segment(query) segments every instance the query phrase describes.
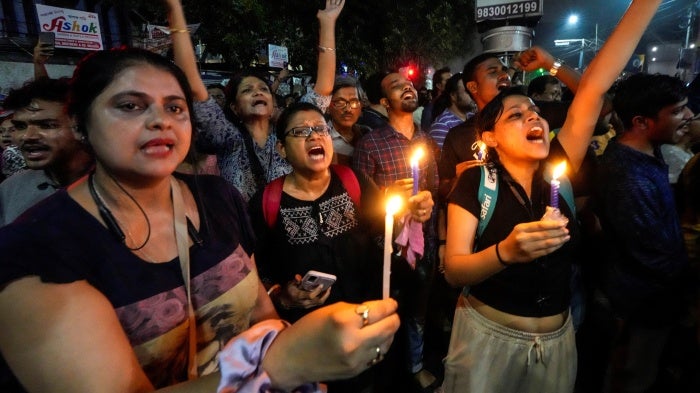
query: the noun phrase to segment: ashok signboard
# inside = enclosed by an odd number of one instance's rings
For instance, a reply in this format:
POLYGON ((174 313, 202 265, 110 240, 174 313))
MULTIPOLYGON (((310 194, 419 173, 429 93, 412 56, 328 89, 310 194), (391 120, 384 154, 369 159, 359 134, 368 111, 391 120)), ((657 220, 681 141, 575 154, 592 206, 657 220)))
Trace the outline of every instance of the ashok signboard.
POLYGON ((531 0, 527 1, 519 0, 476 0, 476 22, 481 22, 489 20, 525 18, 543 15, 543 0, 531 0))
POLYGON ((36 4, 40 28, 41 32, 51 32, 55 33, 55 47, 86 50, 102 50, 103 47, 99 22, 97 14, 77 10, 54 7, 36 4))

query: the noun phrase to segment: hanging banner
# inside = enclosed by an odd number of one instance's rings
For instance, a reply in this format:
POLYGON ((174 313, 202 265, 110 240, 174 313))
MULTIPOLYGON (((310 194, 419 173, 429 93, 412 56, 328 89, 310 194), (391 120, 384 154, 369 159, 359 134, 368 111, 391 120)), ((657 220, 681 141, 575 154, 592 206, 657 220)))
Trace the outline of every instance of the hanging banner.
MULTIPOLYGON (((141 37, 135 37, 133 40, 133 45, 134 47, 146 49, 159 54, 165 56, 172 45, 169 28, 166 26, 148 24, 143 26, 141 37)), ((197 31, 200 26, 200 23, 186 25, 190 35, 192 35, 197 31)))
POLYGON ((51 32, 55 34, 55 47, 62 48, 88 50, 102 50, 103 46, 98 15, 95 13, 91 13, 72 9, 60 8, 36 4, 37 13, 41 32, 51 32))

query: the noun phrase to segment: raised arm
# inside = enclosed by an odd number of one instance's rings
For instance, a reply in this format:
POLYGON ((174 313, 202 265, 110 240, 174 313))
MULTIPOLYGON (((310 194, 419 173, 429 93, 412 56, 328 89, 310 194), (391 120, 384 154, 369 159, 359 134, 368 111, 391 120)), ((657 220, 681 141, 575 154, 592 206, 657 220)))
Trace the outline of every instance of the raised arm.
POLYGON ((208 92, 201 78, 197 64, 195 53, 189 33, 187 29, 187 25, 182 5, 180 0, 164 0, 167 10, 169 27, 171 34, 175 64, 179 66, 185 74, 191 87, 195 101, 205 101, 208 97, 208 92))
MULTIPOLYGON (((514 63, 519 67, 525 71, 531 72, 536 70, 542 68, 552 71, 555 69, 555 64, 558 60, 553 57, 549 52, 538 46, 534 46, 521 52, 514 59, 514 63)), ((566 64, 560 63, 559 68, 554 71, 554 76, 574 93, 578 90, 581 74, 577 71, 566 64)))
POLYGON ((316 82, 314 89, 316 93, 322 96, 331 96, 335 78, 336 53, 335 27, 337 19, 345 4, 345 0, 326 0, 326 8, 318 11, 317 16, 319 23, 318 66, 316 82))
POLYGON ((49 58, 52 56, 53 52, 49 44, 46 44, 39 39, 33 51, 34 80, 44 77, 48 78, 49 76, 45 65, 49 58))
POLYGON ((624 68, 662 0, 634 0, 607 40, 582 76, 578 89, 558 137, 562 146, 566 151, 574 171, 578 170, 586 153, 587 148, 603 104, 605 94, 624 68))

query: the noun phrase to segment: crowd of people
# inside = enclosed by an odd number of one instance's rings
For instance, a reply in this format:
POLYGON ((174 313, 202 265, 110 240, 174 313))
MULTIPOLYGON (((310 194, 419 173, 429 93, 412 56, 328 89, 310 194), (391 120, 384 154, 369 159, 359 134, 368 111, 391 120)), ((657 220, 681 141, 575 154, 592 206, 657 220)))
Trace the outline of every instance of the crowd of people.
POLYGON ((537 46, 519 52, 506 64, 494 53, 477 54, 457 73, 446 67, 435 72, 432 99, 426 98, 398 71, 380 71, 359 80, 337 75, 335 27, 346 0, 327 0, 318 13, 317 73, 311 90, 289 100, 276 94, 288 70, 273 81, 268 73, 242 69, 225 85, 206 86, 201 77, 181 0, 163 0, 172 39, 172 60, 141 49, 124 48, 94 52, 79 61, 72 78, 50 79, 44 66, 50 55, 39 41, 35 50, 35 78, 12 90, 1 105, 2 177, 0 188, 0 360, 0 391, 7 392, 421 392, 649 392, 694 391, 700 387, 699 261, 700 227, 700 128, 698 92, 674 76, 640 74, 620 76, 662 0, 634 0, 583 74, 537 46), (511 80, 511 72, 527 73, 542 68, 550 72, 522 87, 511 80), (403 204, 389 214, 387 201, 396 196, 403 204), (327 285, 315 285, 308 277, 328 279, 327 285))

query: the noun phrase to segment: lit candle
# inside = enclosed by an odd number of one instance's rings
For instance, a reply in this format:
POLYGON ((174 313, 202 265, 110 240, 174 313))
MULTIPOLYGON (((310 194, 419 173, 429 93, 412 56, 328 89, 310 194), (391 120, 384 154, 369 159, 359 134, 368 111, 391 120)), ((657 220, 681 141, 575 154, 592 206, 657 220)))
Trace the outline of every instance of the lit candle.
POLYGON ((410 160, 410 165, 412 173, 413 183, 413 195, 418 194, 419 182, 419 160, 423 157, 424 153, 423 149, 419 147, 414 152, 410 160))
POLYGON ((477 153, 477 159, 480 161, 484 161, 486 157, 486 149, 487 147, 485 143, 481 141, 477 141, 478 149, 479 149, 477 153))
POLYGON ((386 207, 385 228, 383 271, 383 286, 382 284, 383 291, 382 295, 383 299, 389 298, 391 267, 391 254, 393 250, 392 243, 393 245, 393 235, 394 215, 400 210, 402 203, 401 197, 397 196, 391 196, 387 201, 386 207))
POLYGON ((551 184, 550 202, 550 206, 554 208, 558 208, 559 195, 559 191, 560 181, 557 179, 566 171, 566 163, 567 162, 563 161, 553 169, 551 184))

